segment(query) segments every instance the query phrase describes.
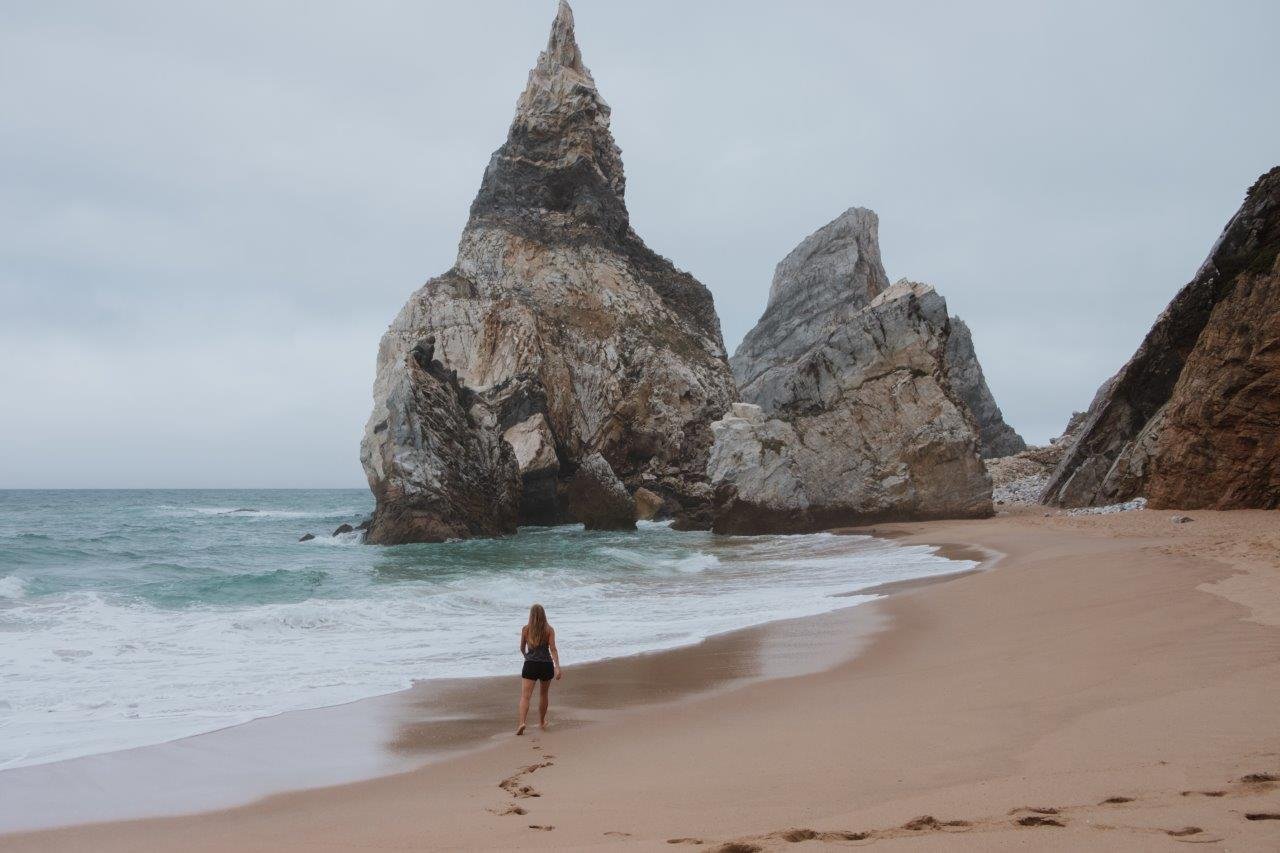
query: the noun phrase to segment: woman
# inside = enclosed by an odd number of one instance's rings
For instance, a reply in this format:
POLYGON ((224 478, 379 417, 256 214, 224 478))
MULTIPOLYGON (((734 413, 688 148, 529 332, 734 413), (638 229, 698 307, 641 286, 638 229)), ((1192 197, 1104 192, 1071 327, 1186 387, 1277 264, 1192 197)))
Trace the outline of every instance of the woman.
POLYGON ((522 735, 526 727, 526 719, 534 686, 540 683, 540 728, 546 729, 550 682, 553 678, 558 680, 562 677, 555 637, 555 631, 548 623, 543 606, 535 603, 530 610, 528 622, 521 630, 520 650, 525 660, 522 672, 521 697, 519 703, 519 722, 516 735, 522 735))

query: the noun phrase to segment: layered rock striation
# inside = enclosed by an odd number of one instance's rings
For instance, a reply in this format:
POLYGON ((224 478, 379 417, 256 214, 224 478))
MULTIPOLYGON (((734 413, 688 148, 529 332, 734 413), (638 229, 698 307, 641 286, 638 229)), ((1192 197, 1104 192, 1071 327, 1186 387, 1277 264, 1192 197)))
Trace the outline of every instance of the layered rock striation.
POLYGON ((1280 170, 1279 166, 1259 178, 1194 277, 1173 299, 1127 364, 1104 385, 1090 407, 1078 437, 1053 474, 1043 498, 1046 503, 1070 507, 1112 505, 1145 495, 1154 508, 1280 508, 1280 264, 1280 170))
MULTIPOLYGON (((704 511, 709 493, 705 480, 712 424, 737 397, 711 295, 698 281, 646 247, 629 225, 622 158, 610 130, 610 109, 601 96, 575 42, 572 10, 561 2, 546 48, 529 76, 506 141, 490 160, 461 239, 455 266, 414 293, 380 342, 373 409, 362 446, 362 461, 379 504, 374 517, 395 518, 418 486, 379 460, 398 459, 432 437, 387 427, 392 413, 403 408, 421 380, 410 354, 422 340, 434 340, 434 358, 493 413, 495 434, 514 450, 522 483, 518 520, 539 523, 574 520, 566 501, 568 486, 584 460, 597 452, 616 478, 633 490, 642 484, 691 516, 704 511)), ((463 465, 471 476, 472 458, 435 459, 437 477, 446 479, 463 465)), ((462 502, 456 511, 469 517, 470 503, 462 502)), ((420 419, 416 424, 428 433, 435 425, 420 419)), ((372 531, 370 541, 390 541, 372 531)))

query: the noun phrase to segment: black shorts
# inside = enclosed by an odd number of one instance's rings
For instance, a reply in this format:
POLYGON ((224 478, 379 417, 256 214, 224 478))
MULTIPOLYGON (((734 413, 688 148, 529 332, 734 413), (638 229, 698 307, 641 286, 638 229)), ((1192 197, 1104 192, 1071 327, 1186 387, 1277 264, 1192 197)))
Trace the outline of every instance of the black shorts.
POLYGON ((552 662, 542 661, 525 661, 523 665, 522 674, 522 678, 531 680, 542 681, 551 681, 554 677, 554 666, 552 662))

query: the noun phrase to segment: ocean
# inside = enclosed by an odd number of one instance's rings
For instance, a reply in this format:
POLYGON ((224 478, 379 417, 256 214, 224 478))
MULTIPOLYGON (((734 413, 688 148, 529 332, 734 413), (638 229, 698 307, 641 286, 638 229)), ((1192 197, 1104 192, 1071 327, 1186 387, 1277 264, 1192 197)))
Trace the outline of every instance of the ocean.
POLYGON ((173 740, 288 711, 329 706, 407 688, 414 680, 518 673, 518 635, 531 602, 542 601, 558 633, 563 665, 679 646, 747 625, 822 613, 870 599, 846 594, 875 584, 966 569, 919 546, 907 547, 871 538, 832 535, 730 537, 672 531, 666 523, 643 523, 636 533, 593 533, 576 526, 523 529, 512 538, 386 548, 363 545, 358 534, 330 535, 338 525, 359 523, 373 508, 365 490, 124 490, 116 491, 0 491, 0 770, 173 740))

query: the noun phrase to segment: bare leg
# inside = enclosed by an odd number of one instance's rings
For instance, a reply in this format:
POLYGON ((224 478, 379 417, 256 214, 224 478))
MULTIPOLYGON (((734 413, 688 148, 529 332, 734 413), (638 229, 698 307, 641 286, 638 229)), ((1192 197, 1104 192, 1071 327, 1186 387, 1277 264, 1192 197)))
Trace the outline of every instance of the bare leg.
POLYGON ((547 714, 549 706, 549 692, 551 681, 540 681, 540 727, 545 730, 547 726, 547 714))
POLYGON ((518 708, 519 714, 519 721, 516 735, 522 735, 525 729, 527 715, 534 686, 536 682, 534 680, 521 678, 521 695, 518 708))

